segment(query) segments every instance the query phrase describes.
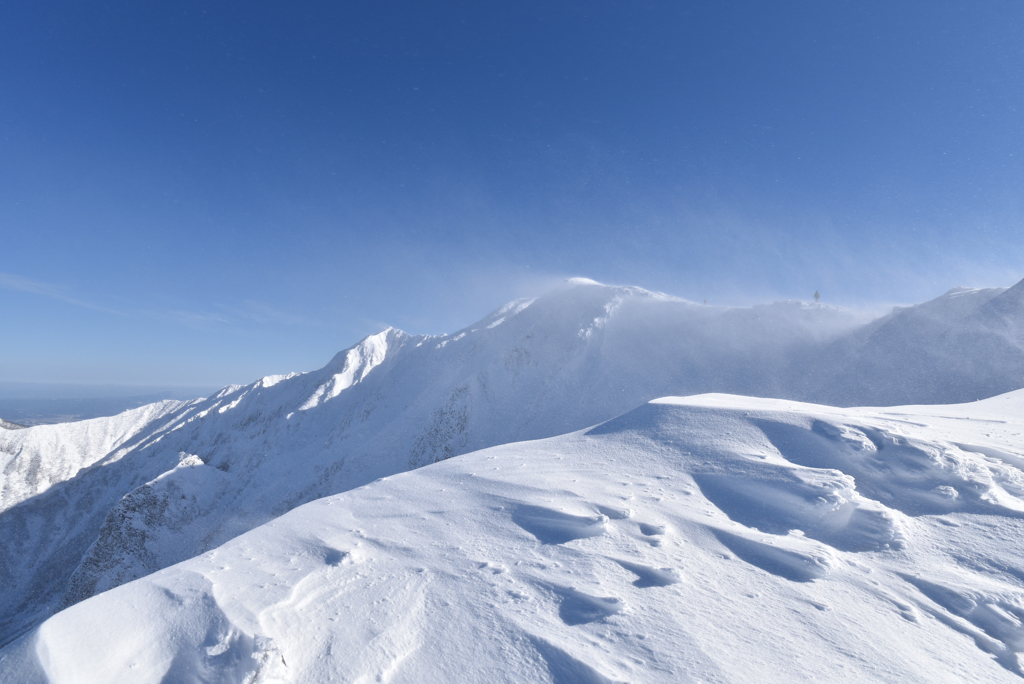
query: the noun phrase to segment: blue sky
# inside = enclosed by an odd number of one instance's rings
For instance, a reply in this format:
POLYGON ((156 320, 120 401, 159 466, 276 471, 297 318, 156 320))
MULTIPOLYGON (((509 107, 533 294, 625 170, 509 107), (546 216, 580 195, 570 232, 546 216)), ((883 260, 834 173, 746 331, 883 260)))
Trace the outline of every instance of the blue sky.
POLYGON ((920 302, 957 285, 1009 285, 1024 276, 1024 5, 1018 2, 371 2, 43 2, 0 5, 0 381, 207 385, 250 381, 263 374, 318 368, 335 352, 388 324, 416 333, 458 330, 514 296, 531 294, 568 275, 638 285, 712 303, 739 304, 822 293, 827 302, 856 306, 920 302))

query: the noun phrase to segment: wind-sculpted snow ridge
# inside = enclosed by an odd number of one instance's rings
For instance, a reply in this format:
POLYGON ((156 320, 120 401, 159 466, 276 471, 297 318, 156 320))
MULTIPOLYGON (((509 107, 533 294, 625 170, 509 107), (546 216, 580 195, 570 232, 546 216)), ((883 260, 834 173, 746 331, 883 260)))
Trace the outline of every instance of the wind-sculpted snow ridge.
MULTIPOLYGON (((559 437, 489 448, 312 502, 204 554, 71 606, 0 652, 0 680, 21 682, 196 681, 241 682, 601 682, 762 681, 1019 682, 1024 674, 1024 390, 966 405, 853 409, 724 395, 660 399, 591 429, 559 437)), ((199 461, 186 458, 172 477, 207 479, 199 461)))
MULTIPOLYGON (((0 432, 0 445, 13 439, 54 448, 36 450, 46 464, 43 477, 26 450, 9 450, 0 491, 17 492, 17 504, 0 513, 0 646, 25 631, 55 610, 213 548, 308 501, 356 488, 383 477, 494 445, 553 436, 600 423, 659 396, 717 392, 804 399, 840 404, 866 397, 880 406, 879 387, 918 402, 971 400, 1024 385, 1018 324, 1020 289, 956 292, 863 327, 864 318, 833 307, 787 302, 749 308, 709 307, 638 288, 612 287, 577 278, 539 299, 514 301, 452 336, 412 336, 392 328, 368 337, 315 372, 266 377, 250 385, 229 387, 207 399, 156 409, 149 423, 122 415, 95 425, 125 426, 105 440, 80 434, 82 423, 0 432), (959 331, 971 321, 1002 345, 966 345, 954 357, 939 332, 934 345, 908 333, 922 318, 933 333, 948 318, 959 331), (908 372, 874 359, 900 354, 907 360, 908 372), (989 379, 985 386, 961 382, 968 370, 989 379)), ((867 504, 857 519, 867 545, 878 518, 867 504)), ((728 480, 711 480, 720 497, 739 497, 728 480)), ((811 531, 824 539, 827 528, 811 531)))

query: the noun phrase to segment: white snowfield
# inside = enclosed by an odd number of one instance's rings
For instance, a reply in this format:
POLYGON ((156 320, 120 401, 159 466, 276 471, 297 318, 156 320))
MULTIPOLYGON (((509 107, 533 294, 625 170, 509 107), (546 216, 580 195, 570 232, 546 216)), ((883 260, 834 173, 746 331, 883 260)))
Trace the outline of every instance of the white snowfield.
MULTIPOLYGON (((659 399, 591 429, 553 438, 488 448, 307 504, 218 548, 69 607, 0 651, 0 680, 15 682, 660 682, 839 681, 942 682, 1021 681, 1024 630, 1024 390, 965 405, 845 408, 717 394, 659 399)), ((183 479, 211 468, 197 460, 180 465, 183 479)))
POLYGON ((612 287, 577 278, 538 299, 512 302, 455 335, 411 336, 392 328, 370 336, 315 372, 267 377, 247 386, 232 386, 205 400, 165 403, 94 421, 0 432, 0 647, 64 607, 212 549, 307 502, 362 486, 380 478, 491 446, 558 435, 598 424, 660 396, 721 392, 812 401, 835 405, 959 402, 988 397, 1024 386, 1024 282, 1008 289, 956 290, 923 305, 898 310, 876 321, 834 307, 785 302, 748 308, 711 307, 631 287, 612 287))

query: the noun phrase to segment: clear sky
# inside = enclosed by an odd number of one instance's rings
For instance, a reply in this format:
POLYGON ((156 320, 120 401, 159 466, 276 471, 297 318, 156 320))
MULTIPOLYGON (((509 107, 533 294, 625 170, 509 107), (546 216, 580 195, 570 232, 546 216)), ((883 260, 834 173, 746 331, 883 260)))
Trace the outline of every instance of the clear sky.
POLYGON ((987 1, 625 2, 469 2, 49 1, 0 3, 0 381, 216 384, 248 382, 263 374, 318 368, 335 352, 390 324, 416 334, 458 330, 514 296, 530 294, 565 276, 579 275, 727 305, 822 294, 826 302, 860 306, 923 301, 957 285, 1012 285, 1024 273, 1024 3, 987 1))

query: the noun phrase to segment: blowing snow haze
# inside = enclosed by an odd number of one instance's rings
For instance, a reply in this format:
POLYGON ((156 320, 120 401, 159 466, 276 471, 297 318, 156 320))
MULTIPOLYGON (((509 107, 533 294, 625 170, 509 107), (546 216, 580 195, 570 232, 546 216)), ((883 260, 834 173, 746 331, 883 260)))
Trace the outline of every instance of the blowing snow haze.
POLYGON ((1017 2, 557 2, 132 2, 76 3, 0 3, 0 682, 54 684, 92 682, 552 682, 1019 682, 1024 676, 1024 188, 1024 5, 1017 2))

